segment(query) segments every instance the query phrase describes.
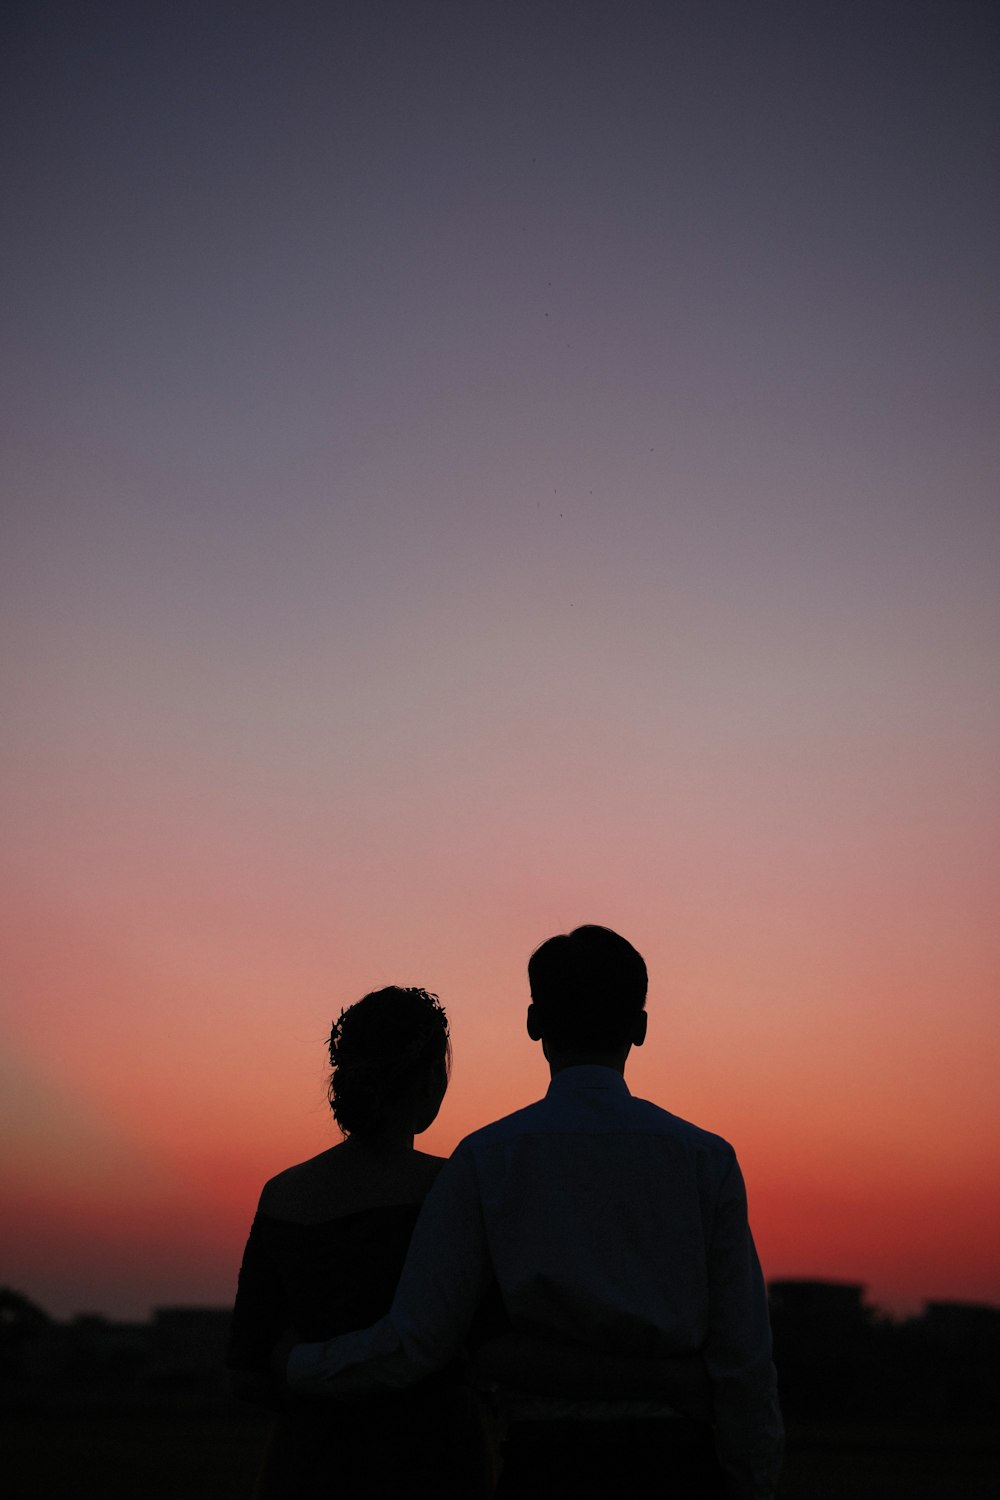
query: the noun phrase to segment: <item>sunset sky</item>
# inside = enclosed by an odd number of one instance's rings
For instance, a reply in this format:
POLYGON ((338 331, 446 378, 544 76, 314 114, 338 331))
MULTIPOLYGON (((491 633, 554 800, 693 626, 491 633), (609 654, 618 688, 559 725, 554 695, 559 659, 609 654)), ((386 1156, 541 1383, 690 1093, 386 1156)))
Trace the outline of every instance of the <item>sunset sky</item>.
POLYGON ((551 933, 601 921, 634 941, 651 970, 649 1043, 629 1065, 632 1090, 732 1139, 743 1162, 764 1274, 855 1280, 896 1312, 944 1297, 1000 1302, 1000 879, 1000 509, 997 482, 1000 51, 995 6, 956 0, 746 0, 304 0, 41 3, 10 11, 2 51, 3 312, 3 989, 0 998, 0 1278, 62 1317, 85 1309, 136 1317, 163 1303, 228 1303, 261 1183, 337 1139, 325 1102, 325 1034, 341 1006, 390 981, 436 989, 453 1019, 454 1084, 425 1147, 446 1154, 464 1133, 544 1091, 545 1063, 523 1031, 528 953, 551 933))

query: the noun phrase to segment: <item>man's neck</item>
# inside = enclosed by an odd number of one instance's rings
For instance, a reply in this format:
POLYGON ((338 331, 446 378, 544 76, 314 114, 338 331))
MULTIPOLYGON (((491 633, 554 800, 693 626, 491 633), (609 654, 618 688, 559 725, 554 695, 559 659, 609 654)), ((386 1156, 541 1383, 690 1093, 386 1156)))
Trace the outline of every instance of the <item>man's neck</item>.
POLYGON ((624 1076, 626 1060, 631 1049, 630 1046, 609 1051, 586 1051, 580 1052, 551 1050, 543 1043, 545 1055, 549 1065, 551 1078, 568 1068, 583 1066, 597 1066, 612 1069, 624 1076))

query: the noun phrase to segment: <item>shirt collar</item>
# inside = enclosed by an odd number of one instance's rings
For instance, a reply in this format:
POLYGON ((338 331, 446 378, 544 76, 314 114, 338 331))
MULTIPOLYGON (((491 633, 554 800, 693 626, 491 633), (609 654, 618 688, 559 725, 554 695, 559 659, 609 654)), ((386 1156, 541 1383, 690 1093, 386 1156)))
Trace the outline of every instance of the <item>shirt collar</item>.
POLYGON ((598 1065, 577 1065, 560 1070, 551 1080, 547 1092, 547 1097, 557 1093, 576 1092, 585 1089, 602 1089, 626 1095, 630 1093, 624 1078, 616 1069, 598 1065))

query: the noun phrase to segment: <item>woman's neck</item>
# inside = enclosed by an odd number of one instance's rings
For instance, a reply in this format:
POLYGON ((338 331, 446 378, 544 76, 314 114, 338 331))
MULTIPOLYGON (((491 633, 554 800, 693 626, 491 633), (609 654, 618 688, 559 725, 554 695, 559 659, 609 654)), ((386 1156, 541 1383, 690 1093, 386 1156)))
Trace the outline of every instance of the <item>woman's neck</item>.
POLYGON ((386 1128, 374 1134, 359 1135, 355 1133, 342 1143, 341 1149, 360 1160, 366 1159, 375 1162, 387 1162, 412 1153, 414 1148, 414 1132, 403 1127, 396 1129, 386 1128))

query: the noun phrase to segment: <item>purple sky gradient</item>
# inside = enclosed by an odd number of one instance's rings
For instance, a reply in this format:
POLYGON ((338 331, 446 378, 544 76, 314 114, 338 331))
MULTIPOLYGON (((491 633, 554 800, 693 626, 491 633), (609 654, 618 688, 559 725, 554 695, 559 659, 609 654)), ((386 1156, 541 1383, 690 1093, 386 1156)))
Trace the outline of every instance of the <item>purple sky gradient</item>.
MULTIPOLYGON (((290 3, 14 6, 3 51, 3 546, 9 919, 18 956, 0 1022, 13 1067, 48 1080, 16 1111, 35 1161, 74 1061, 57 1040, 85 1005, 95 1046, 115 1035, 114 1068, 144 1069, 154 1034, 126 997, 148 961, 163 1003, 181 974, 176 1026, 210 1055, 248 1012, 281 1043, 267 1000, 285 973, 309 996, 351 998, 372 963, 439 970, 467 986, 469 1056, 486 1068, 496 1045, 489 966, 501 950, 519 973, 532 945, 561 923, 605 919, 662 944, 682 1022, 719 1040, 763 1006, 760 1055, 795 1059, 872 1026, 909 1078, 899 1109, 962 1077, 973 1131, 995 1128, 998 694, 997 293, 998 38, 995 8, 984 4, 290 3)), ((80 1111, 103 1098, 98 1072, 77 1079, 80 1111)), ((875 1067, 858 1084, 862 1110, 880 1097, 875 1067)), ((213 1068, 184 1086, 208 1100, 213 1068)), ((814 1269, 788 1251, 774 1272, 814 1269)), ((786 1105, 798 1131, 808 1099, 786 1105)))

